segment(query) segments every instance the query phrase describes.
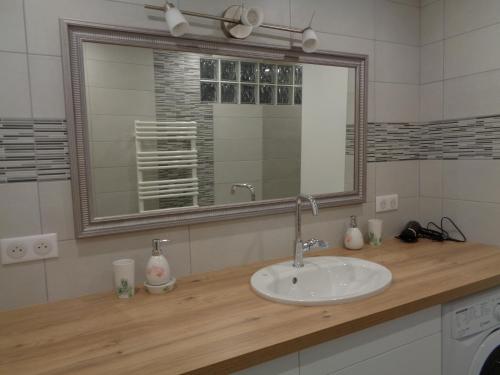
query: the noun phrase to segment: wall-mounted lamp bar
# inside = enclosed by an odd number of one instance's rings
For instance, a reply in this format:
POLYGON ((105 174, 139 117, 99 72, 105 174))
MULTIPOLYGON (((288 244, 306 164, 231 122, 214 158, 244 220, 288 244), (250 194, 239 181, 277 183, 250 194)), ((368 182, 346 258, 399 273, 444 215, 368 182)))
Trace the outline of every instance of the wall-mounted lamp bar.
POLYGON ((248 8, 236 5, 231 6, 224 11, 223 16, 218 16, 202 13, 177 9, 173 4, 167 2, 164 6, 151 5, 147 4, 143 8, 165 12, 165 19, 172 35, 177 37, 181 36, 189 31, 189 24, 184 15, 221 21, 221 26, 226 36, 238 39, 244 39, 248 37, 254 29, 258 27, 282 31, 302 34, 302 47, 305 52, 313 52, 319 47, 319 42, 315 31, 309 26, 305 28, 300 28, 263 23, 264 16, 261 8, 248 8))

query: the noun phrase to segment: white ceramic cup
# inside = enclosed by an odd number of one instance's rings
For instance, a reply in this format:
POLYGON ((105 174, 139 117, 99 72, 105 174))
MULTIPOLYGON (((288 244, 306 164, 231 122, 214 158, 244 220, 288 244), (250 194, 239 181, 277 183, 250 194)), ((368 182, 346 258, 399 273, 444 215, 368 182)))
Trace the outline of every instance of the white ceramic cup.
POLYGON ((120 259, 113 262, 114 278, 115 286, 115 290, 119 298, 131 298, 135 292, 134 288, 135 284, 135 261, 132 259, 120 259))
POLYGON ((379 219, 369 219, 368 222, 368 236, 370 245, 375 246, 377 246, 381 245, 382 241, 382 233, 383 221, 379 219))

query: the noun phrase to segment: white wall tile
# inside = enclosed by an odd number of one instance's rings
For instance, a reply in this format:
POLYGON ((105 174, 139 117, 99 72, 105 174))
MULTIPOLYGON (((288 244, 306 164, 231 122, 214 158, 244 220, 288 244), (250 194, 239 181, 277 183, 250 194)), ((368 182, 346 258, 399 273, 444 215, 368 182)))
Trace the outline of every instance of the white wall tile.
POLYGON ((375 41, 375 80, 378 82, 387 82, 419 84, 419 47, 410 46, 399 44, 375 41))
POLYGON ((60 57, 49 56, 29 55, 30 82, 33 107, 33 114, 34 118, 65 119, 65 111, 64 92, 62 78, 62 65, 60 57))
POLYGON ((500 68, 500 46, 498 42, 500 35, 500 24, 492 26, 447 39, 445 43, 445 68, 444 72, 445 78, 450 78, 487 71, 500 68))
POLYGON ((370 162, 367 165, 367 202, 375 202, 375 198, 376 194, 375 192, 376 188, 376 164, 378 163, 370 162))
POLYGON ((443 160, 421 160, 419 163, 419 182, 420 180, 419 189, 419 197, 426 197, 441 198, 443 193, 442 183, 443 173, 443 160))
POLYGON ((0 50, 16 52, 26 52, 26 45, 24 23, 23 0, 4 0, 0 2, 0 50))
POLYGON ((372 82, 375 77, 375 72, 374 68, 375 64, 375 42, 372 40, 347 36, 318 32, 318 37, 320 41, 320 49, 323 50, 333 52, 344 52, 368 55, 368 63, 369 67, 368 78, 372 82))
POLYGON ((74 228, 72 204, 71 184, 68 179, 63 181, 53 181, 39 182, 38 189, 40 200, 40 206, 42 226, 43 233, 57 233, 59 241, 66 240, 74 238, 74 228))
POLYGON ((459 34, 489 25, 500 22, 500 3, 496 0, 476 0, 472 1, 468 0, 445 0, 445 33, 447 37, 459 34))
MULTIPOLYGON (((486 244, 496 245, 500 245, 498 230, 500 223, 500 205, 491 203, 475 202, 460 200, 451 200, 445 199, 443 202, 443 215, 452 218, 466 236, 468 241, 478 242, 486 244)), ((460 238, 457 233, 451 232, 452 237, 460 238)))
POLYGON ((0 52, 0 118, 27 118, 31 117, 31 107, 28 76, 28 68, 26 55, 17 53, 0 52))
POLYGON ((444 81, 444 118, 449 119, 476 116, 484 116, 492 114, 498 114, 499 110, 500 96, 500 70, 496 70, 448 80, 444 81))
POLYGON ((420 114, 419 121, 423 122, 432 121, 443 120, 443 83, 444 82, 440 81, 432 83, 426 84, 420 86, 420 114))
POLYGON ((192 273, 211 271, 233 266, 247 264, 261 260, 292 255, 293 245, 293 215, 276 215, 254 219, 246 219, 194 225, 190 226, 191 264, 192 273))
POLYGON ((418 121, 419 111, 419 85, 384 83, 376 82, 374 85, 375 87, 375 118, 377 122, 414 122, 418 121))
POLYGON ((443 197, 453 199, 500 203, 500 196, 498 188, 500 185, 500 160, 445 160, 443 163, 443 197))
POLYGON ((7 237, 13 237, 40 234, 41 229, 39 203, 39 199, 36 182, 22 182, 17 183, 0 184, 0 238, 7 237))
POLYGON ((421 47, 420 52, 420 83, 427 83, 441 80, 443 79, 444 59, 444 52, 443 47, 444 45, 442 41, 437 42, 429 44, 421 47))
POLYGON ((411 45, 418 46, 420 42, 419 33, 419 19, 420 9, 415 7, 402 4, 387 0, 376 0, 375 18, 376 22, 375 29, 375 36, 376 40, 387 41, 411 45))
POLYGON ((442 206, 442 199, 438 198, 429 198, 421 197, 419 200, 419 213, 418 220, 422 226, 427 226, 427 223, 432 222, 438 225, 440 225, 441 218, 443 217, 442 206))
POLYGON ((45 271, 43 261, 41 261, 16 264, 4 265, 0 265, 0 310, 5 310, 19 308, 30 305, 43 303, 47 302, 47 296, 45 284, 45 271))
POLYGON ((46 260, 48 295, 50 301, 70 298, 93 293, 104 292, 113 290, 113 276, 112 261, 122 258, 131 258, 135 260, 135 275, 136 285, 140 285, 145 279, 145 266, 151 254, 152 247, 151 242, 153 238, 167 238, 172 241, 166 249, 165 254, 169 262, 173 276, 177 277, 186 275, 190 273, 189 256, 188 232, 187 227, 179 227, 170 229, 140 232, 78 240, 59 241, 59 258, 46 260))
POLYGON ((409 197, 418 197, 419 175, 419 162, 416 160, 411 160, 409 161, 404 161, 384 162, 376 163, 376 195, 397 194, 402 198, 409 197))
POLYGON ((383 240, 389 239, 400 233, 408 221, 417 219, 419 214, 419 198, 415 197, 413 198, 403 198, 399 199, 399 207, 397 211, 393 211, 378 213, 376 213, 376 218, 383 219, 383 240))
POLYGON ((316 0, 310 1, 292 0, 291 4, 292 24, 301 27, 308 26, 313 10, 315 13, 312 25, 314 29, 321 32, 373 39, 375 27, 374 24, 374 0, 342 0, 334 1, 316 0))
POLYGON ((59 19, 75 19, 99 23, 164 30, 165 23, 159 12, 144 10, 142 4, 128 4, 124 2, 116 2, 97 0, 46 0, 42 2, 37 0, 26 0, 25 4, 28 51, 36 54, 61 55, 60 42, 59 19))
POLYGON ((420 40, 421 44, 423 45, 437 41, 442 40, 444 37, 443 12, 444 12, 444 0, 439 0, 421 8, 420 40))

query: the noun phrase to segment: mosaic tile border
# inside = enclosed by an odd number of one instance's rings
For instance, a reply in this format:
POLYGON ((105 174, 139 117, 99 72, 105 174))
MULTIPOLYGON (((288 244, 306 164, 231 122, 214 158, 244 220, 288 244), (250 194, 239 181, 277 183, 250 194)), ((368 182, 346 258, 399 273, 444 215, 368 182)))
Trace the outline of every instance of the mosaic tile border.
MULTIPOLYGON (((457 159, 500 160, 500 115, 420 123, 368 123, 368 162, 439 159, 453 160, 457 159)), ((67 132, 66 120, 8 119, 0 119, 0 183, 27 181, 65 180, 70 178, 67 132)))
POLYGON ((70 164, 68 146, 67 124, 65 120, 7 119, 0 119, 0 183, 32 181, 65 180, 70 178, 70 164))

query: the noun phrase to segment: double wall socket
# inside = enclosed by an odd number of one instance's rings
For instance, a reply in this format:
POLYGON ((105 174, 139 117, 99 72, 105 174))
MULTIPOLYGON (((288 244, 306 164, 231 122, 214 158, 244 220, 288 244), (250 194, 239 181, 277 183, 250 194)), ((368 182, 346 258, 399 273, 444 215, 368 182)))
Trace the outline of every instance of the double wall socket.
POLYGON ((7 264, 32 261, 50 258, 58 257, 58 249, 57 234, 55 233, 30 236, 0 239, 2 265, 3 264, 7 264))
POLYGON ((377 196, 376 199, 376 212, 385 212, 387 211, 398 210, 399 198, 397 194, 393 194, 391 195, 377 196))

